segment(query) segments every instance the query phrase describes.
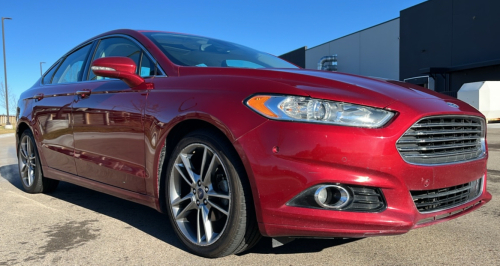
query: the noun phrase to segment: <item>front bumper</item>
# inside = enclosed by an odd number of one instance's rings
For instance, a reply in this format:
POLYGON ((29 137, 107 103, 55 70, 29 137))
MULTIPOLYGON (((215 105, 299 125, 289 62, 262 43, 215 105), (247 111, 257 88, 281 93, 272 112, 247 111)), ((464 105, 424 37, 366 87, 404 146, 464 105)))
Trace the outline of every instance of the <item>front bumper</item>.
MULTIPOLYGON (((395 144, 399 138, 410 126, 421 118, 427 116, 444 114, 431 110, 427 112, 396 103, 394 109, 400 111, 398 117, 385 128, 371 129, 326 125, 273 121, 269 121, 249 132, 237 140, 235 145, 245 164, 252 188, 260 230, 263 235, 273 237, 287 236, 316 237, 364 237, 374 235, 385 235, 402 234, 412 229, 450 220, 470 212, 480 207, 491 199, 491 194, 486 191, 487 182, 486 169, 487 157, 469 162, 432 166, 413 165, 405 162, 396 149, 395 144), (386 210, 376 213, 340 211, 288 206, 287 202, 309 187, 326 183, 334 183, 381 188, 387 204, 386 210), (452 208, 431 213, 420 213, 416 208, 409 191, 418 190, 430 190, 460 185, 480 178, 484 175, 482 194, 474 200, 452 208)), ((478 115, 474 109, 445 114, 467 115, 478 115)))
POLYGON ((395 235, 405 233, 412 229, 423 227, 450 220, 462 216, 479 208, 486 203, 491 200, 491 193, 485 192, 480 198, 476 200, 458 207, 430 215, 424 215, 417 213, 408 212, 408 213, 391 210, 384 211, 384 214, 354 213, 349 213, 345 212, 339 217, 331 216, 327 214, 323 214, 321 210, 288 210, 284 209, 274 215, 287 215, 293 213, 294 220, 302 220, 301 225, 293 222, 289 224, 279 224, 259 223, 259 227, 263 235, 271 237, 322 237, 326 238, 335 237, 358 238, 382 235, 395 235), (427 218, 433 218, 435 220, 420 224, 419 221, 423 221, 427 218), (326 222, 317 222, 330 220, 330 223, 326 222), (312 221, 309 217, 315 217, 312 221), (447 215, 451 213, 457 213, 452 215, 447 215), (439 217, 446 215, 446 218, 439 217), (343 227, 338 225, 343 223, 343 227))

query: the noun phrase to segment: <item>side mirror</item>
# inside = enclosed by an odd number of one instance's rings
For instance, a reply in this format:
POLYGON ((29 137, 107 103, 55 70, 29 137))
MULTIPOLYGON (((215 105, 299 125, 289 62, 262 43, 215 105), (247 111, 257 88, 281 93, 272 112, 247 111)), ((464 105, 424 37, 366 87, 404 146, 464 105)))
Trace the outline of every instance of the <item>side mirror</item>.
POLYGON ((129 87, 134 88, 145 84, 145 80, 141 77, 135 73, 137 67, 134 61, 127 57, 105 57, 97 59, 92 62, 91 69, 95 75, 105 77, 111 78, 115 78, 123 80, 129 87))

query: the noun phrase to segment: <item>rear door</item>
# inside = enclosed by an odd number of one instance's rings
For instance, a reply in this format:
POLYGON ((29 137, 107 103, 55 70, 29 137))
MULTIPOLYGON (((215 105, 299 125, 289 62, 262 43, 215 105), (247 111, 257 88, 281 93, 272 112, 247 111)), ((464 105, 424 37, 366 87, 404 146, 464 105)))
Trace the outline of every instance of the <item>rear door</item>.
POLYGON ((35 136, 40 144, 39 150, 41 151, 42 161, 46 166, 72 174, 76 174, 76 167, 74 157, 74 145, 72 121, 72 108, 75 98, 75 94, 79 87, 87 57, 91 50, 92 44, 90 43, 77 49, 59 60, 59 63, 54 65, 43 77, 41 86, 33 90, 33 118, 35 122, 35 136))
MULTIPOLYGON (((74 103, 74 131, 76 164, 78 175, 87 178, 132 191, 146 194, 145 183, 146 174, 145 166, 144 112, 147 96, 147 91, 130 89, 123 81, 96 76, 87 69, 86 76, 88 87, 88 95, 74 103)), ((154 74, 154 66, 139 44, 128 37, 116 37, 102 38, 97 45, 92 61, 99 58, 113 56, 123 56, 131 58, 138 66, 137 73, 144 77, 154 74)))

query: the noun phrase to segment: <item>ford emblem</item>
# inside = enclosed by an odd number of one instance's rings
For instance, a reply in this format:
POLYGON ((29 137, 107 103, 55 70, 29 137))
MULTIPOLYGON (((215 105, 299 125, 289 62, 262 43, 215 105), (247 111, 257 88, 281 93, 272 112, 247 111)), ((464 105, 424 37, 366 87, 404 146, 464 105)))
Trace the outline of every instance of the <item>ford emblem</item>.
POLYGON ((448 102, 446 102, 447 105, 454 108, 458 108, 460 107, 456 104, 448 102))

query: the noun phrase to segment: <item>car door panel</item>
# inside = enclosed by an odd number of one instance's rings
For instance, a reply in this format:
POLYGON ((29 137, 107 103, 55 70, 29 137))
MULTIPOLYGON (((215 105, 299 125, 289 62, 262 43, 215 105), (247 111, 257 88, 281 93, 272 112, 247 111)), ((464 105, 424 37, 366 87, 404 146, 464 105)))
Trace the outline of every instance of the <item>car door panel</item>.
POLYGON ((43 94, 41 89, 36 89, 33 91, 34 95, 33 104, 33 115, 35 135, 40 144, 40 153, 47 166, 72 174, 76 174, 76 168, 73 155, 74 149, 73 131, 71 123, 72 106, 76 89, 74 86, 62 85, 50 85, 43 87, 43 94))
POLYGON ((103 80, 86 83, 90 94, 84 97, 80 96, 74 104, 74 131, 76 164, 78 175, 114 186, 145 194, 144 145, 143 112, 147 95, 144 91, 132 90, 121 80, 103 80))

